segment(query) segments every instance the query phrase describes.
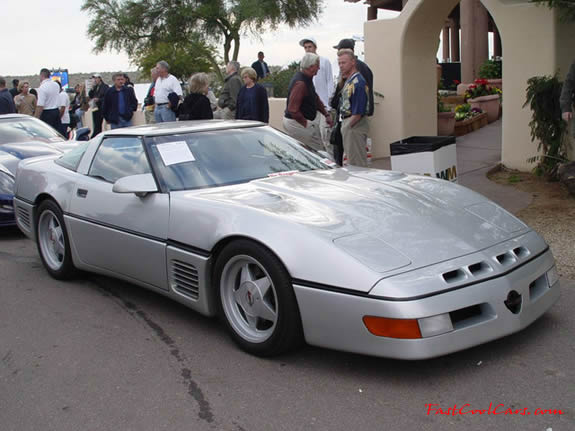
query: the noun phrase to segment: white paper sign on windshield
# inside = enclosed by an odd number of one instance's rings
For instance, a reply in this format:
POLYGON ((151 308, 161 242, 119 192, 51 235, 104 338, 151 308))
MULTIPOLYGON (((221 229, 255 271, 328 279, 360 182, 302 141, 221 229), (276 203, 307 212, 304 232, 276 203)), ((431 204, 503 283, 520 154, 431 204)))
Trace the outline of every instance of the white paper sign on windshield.
POLYGON ((165 143, 157 145, 157 148, 163 161, 165 166, 182 163, 194 161, 196 160, 188 146, 185 141, 178 141, 176 142, 165 143))

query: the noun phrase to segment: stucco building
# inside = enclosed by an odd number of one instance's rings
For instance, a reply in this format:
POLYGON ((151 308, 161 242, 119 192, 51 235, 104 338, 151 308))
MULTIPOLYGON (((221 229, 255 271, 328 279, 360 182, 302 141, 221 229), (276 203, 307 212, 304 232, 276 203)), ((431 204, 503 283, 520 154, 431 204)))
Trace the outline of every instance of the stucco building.
MULTIPOLYGON (((406 2, 388 2, 382 0, 381 4, 400 3, 402 7, 400 15, 393 19, 379 20, 375 19, 367 20, 364 27, 366 61, 374 71, 374 89, 386 97, 376 100, 376 111, 371 123, 374 157, 388 156, 390 143, 409 136, 420 135, 432 136, 437 134, 436 96, 437 87, 436 74, 436 55, 439 45, 439 34, 443 31, 452 11, 459 5, 461 32, 465 32, 464 18, 469 19, 466 10, 472 7, 476 18, 478 0, 410 0, 406 2)), ((537 154, 537 144, 531 141, 529 125, 531 110, 523 108, 527 80, 534 76, 553 75, 557 70, 563 78, 575 54, 575 26, 560 21, 556 11, 524 0, 481 0, 481 4, 492 18, 500 35, 503 60, 503 81, 504 95, 502 127, 502 163, 511 168, 529 171, 532 167, 526 160, 537 154)), ((465 50, 465 44, 461 49, 462 70, 464 64, 473 64, 474 69, 481 59, 468 60, 465 56, 476 55, 465 50)), ((374 0, 368 0, 370 8, 375 7, 370 3, 378 3, 374 0)), ((480 33, 486 33, 485 20, 482 29, 480 33)), ((474 41, 474 48, 484 42, 474 41)), ((373 10, 370 17, 375 18, 373 10)))

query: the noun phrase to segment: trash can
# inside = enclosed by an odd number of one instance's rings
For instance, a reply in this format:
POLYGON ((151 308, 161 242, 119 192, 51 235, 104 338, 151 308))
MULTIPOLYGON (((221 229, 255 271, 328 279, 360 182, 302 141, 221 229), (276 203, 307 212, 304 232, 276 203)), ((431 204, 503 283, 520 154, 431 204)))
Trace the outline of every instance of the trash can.
POLYGON ((392 143, 391 146, 391 166, 392 170, 435 177, 454 182, 457 182, 457 171, 456 138, 453 136, 414 136, 392 143))

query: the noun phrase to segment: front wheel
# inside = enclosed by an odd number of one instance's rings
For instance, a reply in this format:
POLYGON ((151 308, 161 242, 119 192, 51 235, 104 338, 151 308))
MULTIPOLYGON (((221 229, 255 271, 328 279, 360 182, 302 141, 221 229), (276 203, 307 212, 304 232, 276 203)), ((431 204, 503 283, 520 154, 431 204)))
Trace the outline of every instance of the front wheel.
POLYGON ((56 203, 50 200, 46 200, 39 205, 36 227, 36 238, 38 250, 42 261, 46 269, 53 278, 60 279, 68 279, 72 277, 76 271, 72 261, 69 241, 64 222, 62 212, 56 203))
POLYGON ((220 299, 221 313, 233 339, 244 351, 260 356, 272 356, 291 350, 301 343, 302 337, 301 318, 289 274, 277 257, 262 245, 245 240, 240 240, 229 244, 225 247, 216 262, 215 269, 216 281, 220 299))

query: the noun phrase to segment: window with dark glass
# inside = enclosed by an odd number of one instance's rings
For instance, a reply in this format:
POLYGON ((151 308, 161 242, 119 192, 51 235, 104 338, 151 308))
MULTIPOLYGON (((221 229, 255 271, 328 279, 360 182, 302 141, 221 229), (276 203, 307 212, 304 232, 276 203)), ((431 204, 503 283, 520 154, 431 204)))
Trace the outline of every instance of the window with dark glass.
POLYGON ((64 167, 73 171, 76 171, 81 160, 88 146, 89 142, 81 142, 78 146, 62 155, 60 158, 56 159, 56 163, 64 167))
POLYGON ((90 176, 99 178, 112 183, 121 178, 132 175, 143 174, 151 172, 141 141, 140 137, 112 137, 105 138, 98 149, 89 172, 90 176))
POLYGON ((271 176, 288 174, 313 170, 332 169, 318 154, 305 150, 297 141, 269 127, 244 128, 199 132, 184 134, 152 137, 146 140, 150 150, 150 156, 167 189, 171 191, 196 189, 242 183, 271 176))

